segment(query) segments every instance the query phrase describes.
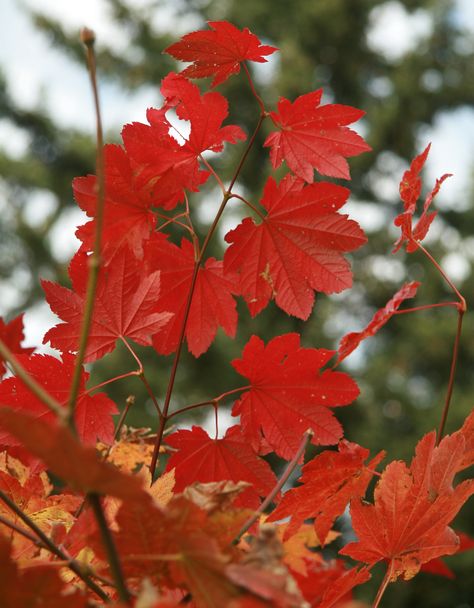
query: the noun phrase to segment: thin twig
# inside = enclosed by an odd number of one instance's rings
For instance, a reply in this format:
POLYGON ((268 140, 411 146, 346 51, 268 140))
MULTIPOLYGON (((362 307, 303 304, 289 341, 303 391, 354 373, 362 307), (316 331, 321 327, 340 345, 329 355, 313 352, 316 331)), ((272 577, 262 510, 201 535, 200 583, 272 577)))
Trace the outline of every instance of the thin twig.
POLYGON ((106 553, 111 572, 120 600, 129 605, 130 605, 131 597, 130 593, 126 586, 125 580, 123 574, 119 556, 111 533, 106 520, 99 495, 92 493, 88 495, 88 499, 93 511, 101 536, 106 553))
POLYGON ((262 503, 255 513, 250 517, 246 521, 241 528, 233 541, 233 544, 237 544, 240 539, 251 527, 259 518, 260 516, 273 501, 288 479, 303 455, 309 442, 314 434, 315 433, 309 428, 304 434, 298 450, 292 459, 288 464, 283 474, 275 486, 262 503))
POLYGON ((74 412, 79 392, 83 364, 85 357, 93 314, 96 290, 101 262, 101 248, 102 230, 105 202, 105 186, 103 140, 103 134, 96 74, 96 64, 94 48, 95 36, 91 30, 84 28, 81 33, 81 38, 86 47, 87 53, 87 62, 94 102, 96 121, 96 138, 97 142, 96 161, 97 191, 97 202, 96 206, 94 242, 92 254, 88 260, 89 270, 84 309, 80 332, 78 349, 68 403, 68 423, 74 430, 74 412))

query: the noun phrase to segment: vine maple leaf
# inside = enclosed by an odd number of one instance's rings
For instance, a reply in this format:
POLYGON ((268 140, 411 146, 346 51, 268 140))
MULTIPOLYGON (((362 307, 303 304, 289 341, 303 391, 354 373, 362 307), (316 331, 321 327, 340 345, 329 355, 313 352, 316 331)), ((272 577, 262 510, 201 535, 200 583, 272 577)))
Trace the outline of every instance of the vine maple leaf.
POLYGON ((403 285, 387 303, 383 308, 377 311, 367 326, 361 332, 352 332, 342 337, 339 344, 338 351, 339 355, 336 363, 338 364, 356 349, 362 341, 369 337, 373 336, 386 324, 399 308, 402 303, 407 299, 415 297, 418 288, 421 283, 414 281, 403 285))
POLYGON ((339 292, 350 287, 352 283, 350 268, 343 254, 358 248, 366 242, 366 237, 356 222, 336 212, 345 204, 350 190, 334 184, 322 182, 305 186, 303 181, 288 175, 277 185, 273 178, 268 178, 261 203, 268 213, 257 226, 252 218, 245 218, 242 223, 226 235, 225 240, 231 244, 224 256, 224 271, 239 273, 241 291, 253 316, 260 312, 273 297, 277 305, 287 313, 302 319, 308 319, 314 303, 314 290, 327 293, 339 292))
MULTIPOLYGON (((0 338, 13 354, 17 355, 18 354, 30 354, 36 349, 22 347, 21 343, 24 339, 23 318, 24 314, 20 314, 8 323, 3 322, 5 321, 0 317, 0 338)), ((0 355, 0 377, 6 372, 6 368, 0 355)))
MULTIPOLYGON (((157 579, 160 585, 172 588, 179 587, 189 591, 197 608, 218 608, 229 605, 231 599, 243 593, 231 580, 225 569, 231 559, 237 557, 235 553, 231 554, 231 549, 226 528, 234 528, 236 518, 240 526, 242 522, 239 510, 227 511, 224 519, 221 513, 210 514, 198 507, 183 496, 176 496, 164 510, 159 510, 150 500, 130 501, 120 507, 116 519, 118 529, 115 533, 115 541, 120 555, 125 556, 124 565, 127 576, 142 580, 144 575, 157 579), (221 537, 226 537, 227 542, 221 546, 221 537), (150 555, 158 559, 149 559, 150 555)), ((101 543, 97 541, 97 549, 102 552, 101 543)))
POLYGON ((375 468, 384 456, 384 451, 380 453, 366 465, 364 461, 369 457, 369 451, 354 443, 343 440, 339 443, 338 451, 325 451, 302 467, 302 475, 299 481, 302 485, 287 491, 274 512, 270 516, 268 521, 276 521, 288 517, 292 517, 285 532, 285 538, 295 534, 307 518, 314 518, 314 526, 320 543, 324 545, 328 534, 336 518, 341 515, 351 499, 357 497, 363 497, 369 483, 373 476, 375 468))
MULTIPOLYGON (((142 263, 135 258, 126 246, 117 251, 111 264, 100 268, 91 325, 85 357, 86 362, 95 361, 113 350, 118 339, 127 337, 142 345, 152 346, 151 336, 162 328, 171 317, 171 313, 158 310, 157 300, 160 293, 160 275, 158 271, 148 272, 142 263)), ((73 290, 48 281, 41 281, 49 306, 64 322, 53 327, 45 334, 43 342, 50 342, 52 346, 64 353, 77 352, 86 296, 88 269, 88 255, 79 251, 71 262, 69 269, 73 290)))
POLYGON ((0 570, 0 586, 2 597, 2 608, 22 608, 38 606, 48 606, 48 608, 86 608, 88 602, 83 593, 78 590, 74 590, 63 581, 58 571, 49 565, 33 565, 24 570, 19 569, 10 556, 10 543, 0 534, 0 562, 2 566, 0 570))
POLYGON ((300 337, 296 332, 275 337, 266 346, 259 337, 253 335, 243 350, 242 358, 231 362, 237 372, 249 379, 251 389, 243 393, 233 407, 232 414, 241 417, 242 429, 256 451, 260 450, 263 438, 278 455, 288 460, 292 458, 297 450, 304 432, 310 427, 313 431, 312 443, 325 445, 337 443, 343 434, 342 428, 330 408, 350 404, 360 393, 355 382, 346 374, 329 370, 320 371, 333 355, 334 351, 300 347, 300 337))
MULTIPOLYGON (((98 439, 106 443, 111 443, 114 432, 114 423, 111 415, 119 413, 115 404, 105 393, 98 393, 92 396, 85 392, 85 386, 90 374, 82 370, 79 388, 79 394, 75 411, 75 425, 78 435, 82 441, 95 445, 98 439)), ((63 354, 62 361, 50 355, 35 354, 29 357, 22 355, 19 359, 25 370, 59 403, 66 408, 68 402, 75 364, 75 356, 63 354)), ((11 377, 0 382, 0 404, 7 406, 14 410, 24 412, 52 423, 56 420, 55 414, 48 409, 41 400, 36 397, 18 377, 11 377)), ((0 432, 0 445, 12 445, 12 438, 0 432)))
POLYGON ((228 429, 223 439, 211 439, 202 427, 193 426, 192 430, 180 430, 166 438, 166 443, 179 451, 172 455, 167 464, 167 471, 175 467, 176 483, 175 489, 178 493, 194 482, 208 482, 226 480, 248 482, 251 486, 243 491, 236 500, 236 505, 257 509, 260 503, 259 496, 263 497, 270 493, 277 481, 269 465, 257 455, 240 431, 240 427, 236 425, 228 429))
POLYGON ((205 151, 211 151, 218 152, 222 151, 224 142, 235 143, 239 140, 245 140, 246 136, 242 129, 235 125, 221 126, 228 114, 228 100, 218 92, 209 92, 202 94, 198 87, 181 75, 171 73, 162 81, 161 92, 165 99, 164 109, 175 107, 177 115, 180 119, 189 121, 191 129, 185 145, 193 151, 196 157, 205 151))
POLYGON ((437 447, 435 432, 431 432, 418 443, 415 456, 409 468, 401 461, 392 462, 385 469, 374 491, 374 505, 355 500, 351 505, 352 524, 359 540, 346 546, 340 553, 372 565, 383 559, 389 562, 389 577, 392 582, 402 575, 407 580, 416 575, 423 564, 441 556, 455 553, 459 547, 459 538, 448 525, 466 501, 474 492, 474 479, 467 480, 453 488, 452 482, 464 455, 464 438, 459 434, 445 437, 437 447))
POLYGON ((96 451, 93 447, 81 444, 67 427, 51 423, 24 413, 1 407, 0 412, 0 427, 18 439, 29 452, 44 462, 49 470, 63 480, 75 490, 85 494, 90 493, 107 494, 125 500, 142 500, 149 498, 137 476, 126 475, 108 463, 99 460, 96 451))
POLYGON ((353 588, 366 582, 372 577, 366 567, 347 570, 342 560, 325 561, 321 559, 312 562, 306 577, 296 572, 294 575, 305 599, 309 602, 310 606, 316 608, 350 608, 353 588))
POLYGON ((279 130, 270 134, 263 145, 270 148, 270 158, 274 168, 278 168, 284 160, 297 176, 309 183, 314 182, 314 168, 322 175, 350 179, 349 167, 346 158, 358 155, 371 149, 364 139, 346 126, 360 119, 366 113, 353 107, 337 104, 320 105, 323 89, 299 96, 293 103, 283 97, 279 100, 277 112, 271 112, 270 116, 274 124, 279 130))
MULTIPOLYGON (((180 247, 168 241, 165 235, 159 233, 147 244, 145 258, 148 268, 160 270, 161 286, 160 295, 156 301, 157 310, 170 311, 174 314, 163 329, 153 337, 153 345, 161 354, 168 354, 175 351, 178 344, 188 298, 193 281, 195 266, 195 253, 192 243, 186 239, 182 239, 180 247)), ((231 273, 224 276, 222 262, 210 257, 198 271, 185 333, 189 350, 196 358, 208 349, 220 326, 230 338, 235 336, 238 318, 235 301, 232 295, 236 293, 235 278, 231 273)))
MULTIPOLYGON (((156 223, 156 219, 154 213, 150 211, 153 201, 148 192, 137 187, 129 158, 125 151, 121 146, 109 144, 104 147, 104 161, 105 195, 101 254, 103 259, 109 260, 118 248, 125 244, 131 248, 136 257, 141 257, 143 241, 148 238, 156 223)), ((97 179, 95 175, 89 175, 84 177, 78 177, 73 180, 73 189, 75 200, 88 216, 94 218, 96 214, 97 204, 97 179)), ((86 251, 92 251, 94 242, 95 228, 95 218, 77 229, 76 235, 82 242, 86 251)))
POLYGON ((240 73, 240 63, 245 61, 266 62, 265 56, 269 55, 279 49, 266 45, 262 45, 260 40, 246 28, 241 31, 229 22, 223 21, 209 21, 210 30, 192 32, 182 37, 180 41, 171 45, 164 51, 179 60, 194 63, 184 69, 183 75, 193 78, 199 78, 213 76, 212 87, 220 84, 233 74, 240 73))
POLYGON ((221 151, 225 141, 232 143, 246 138, 245 134, 240 127, 233 125, 221 126, 228 113, 228 102, 220 93, 212 92, 201 94, 198 87, 182 76, 171 73, 163 80, 161 91, 165 100, 163 106, 159 109, 150 108, 147 112, 148 125, 140 123, 133 123, 125 126, 122 132, 124 144, 133 166, 137 186, 148 192, 155 205, 171 209, 184 199, 184 190, 197 191, 209 176, 209 172, 200 169, 199 158, 204 151, 221 151), (177 116, 190 122, 190 133, 181 145, 170 133, 177 130, 168 120, 165 113, 172 108, 176 108, 177 116))
POLYGON ((421 179, 419 176, 428 156, 431 144, 428 144, 424 151, 413 159, 409 168, 403 175, 400 185, 400 196, 404 204, 404 212, 396 217, 394 221, 395 225, 401 228, 401 234, 393 250, 394 253, 399 250, 404 243, 406 243, 406 251, 410 253, 417 249, 417 242, 422 241, 426 236, 433 221, 437 215, 437 211, 428 211, 433 200, 438 193, 442 184, 452 174, 444 174, 441 178, 437 179, 434 188, 425 200, 422 213, 415 227, 413 227, 413 218, 421 191, 421 179))
MULTIPOLYGON (((0 488, 22 511, 28 515, 43 532, 50 535, 55 527, 61 524, 70 527, 74 521, 74 514, 80 504, 80 498, 69 495, 56 494, 50 495, 52 487, 45 473, 39 475, 28 470, 27 478, 20 480, 13 476, 10 471, 4 471, 0 469, 0 488)), ((17 559, 30 559, 38 552, 38 548, 29 540, 14 530, 5 528, 1 531, 12 539, 12 555, 17 559)), ((24 526, 24 521, 0 500, 0 514, 19 526, 24 526)))

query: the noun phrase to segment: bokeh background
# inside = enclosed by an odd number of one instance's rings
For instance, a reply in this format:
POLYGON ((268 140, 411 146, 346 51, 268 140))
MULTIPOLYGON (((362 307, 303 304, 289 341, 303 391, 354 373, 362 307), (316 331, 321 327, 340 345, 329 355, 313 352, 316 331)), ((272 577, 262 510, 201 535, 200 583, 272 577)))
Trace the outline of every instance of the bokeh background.
MULTIPOLYGON (((473 307, 474 216, 474 3, 470 0, 200 0, 0 0, 0 315, 8 319, 26 309, 26 343, 48 353, 41 337, 56 320, 42 299, 39 277, 67 283, 67 263, 78 245, 73 232, 85 220, 72 199, 71 178, 94 171, 94 115, 78 30, 85 24, 97 32, 102 106, 108 141, 119 141, 122 124, 145 119, 146 107, 160 105, 159 80, 178 65, 161 51, 186 32, 203 27, 207 20, 228 20, 240 27, 247 26, 266 42, 282 49, 267 64, 252 66, 255 80, 268 105, 323 86, 325 102, 345 103, 364 109, 367 113, 359 128, 374 150, 352 161, 352 198, 347 210, 366 230, 370 243, 353 257, 354 289, 334 297, 320 296, 308 323, 287 318, 272 304, 254 320, 241 304, 238 338, 233 342, 221 334, 209 351, 198 360, 186 353, 178 377, 174 401, 175 408, 229 391, 239 381, 229 364, 253 332, 267 339, 286 331, 300 331, 306 346, 333 348, 344 333, 360 330, 406 280, 423 281, 415 305, 452 299, 449 288, 419 254, 390 253, 397 234, 391 222, 400 209, 397 186, 409 160, 432 140, 432 149, 423 179, 428 190, 443 172, 453 173, 435 203, 440 212, 426 244, 473 307)), ((411 458, 414 445, 425 432, 437 427, 447 385, 456 320, 456 311, 446 308, 399 316, 343 364, 361 386, 358 403, 340 412, 348 438, 374 450, 385 448, 391 458, 411 458)), ((470 608, 474 606, 474 552, 447 559, 458 576, 452 581, 421 573, 413 582, 393 584, 384 597, 384 607, 470 608)), ((474 326, 471 312, 466 315, 448 432, 457 429, 474 405, 474 326)), ((238 76, 219 88, 230 99, 232 116, 249 132, 257 118, 255 102, 238 76)), ((138 382, 112 384, 107 390, 121 407, 130 393, 136 395, 137 405, 131 416, 132 424, 154 426, 153 409, 138 382)), ((258 196, 269 170, 267 152, 254 149, 237 184, 250 198, 258 196)), ((93 367, 94 383, 133 368, 128 354, 120 348, 93 367)), ((156 394, 163 396, 171 360, 143 350, 145 367, 156 394)), ((197 204, 196 221, 203 231, 220 201, 211 188, 197 204)), ((239 150, 228 150, 214 161, 223 177, 229 176, 239 150)), ((457 529, 474 534, 471 503, 458 518, 457 529)), ((221 256, 223 235, 239 218, 228 213, 212 253, 221 256)), ((383 573, 376 569, 373 584, 363 588, 360 598, 370 601, 383 573)), ((213 428, 205 411, 193 420, 213 428)), ((221 431, 225 426, 230 403, 222 412, 221 431)), ((349 522, 340 523, 349 535, 349 522)))

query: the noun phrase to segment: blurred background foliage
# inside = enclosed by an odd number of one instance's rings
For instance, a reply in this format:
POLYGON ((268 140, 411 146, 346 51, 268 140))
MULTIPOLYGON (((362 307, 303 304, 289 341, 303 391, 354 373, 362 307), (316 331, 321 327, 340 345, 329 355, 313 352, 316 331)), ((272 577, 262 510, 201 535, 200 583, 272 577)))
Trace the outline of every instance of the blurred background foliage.
MULTIPOLYGON (((129 53, 119 53, 98 41, 101 82, 115 82, 124 92, 150 85, 157 88, 163 75, 179 66, 161 51, 187 30, 179 24, 193 22, 198 28, 208 20, 229 20, 239 27, 248 27, 266 42, 282 49, 269 71, 252 67, 260 94, 270 107, 281 96, 291 98, 323 86, 326 100, 361 107, 367 114, 361 127, 374 152, 351 160, 351 209, 367 229, 370 243, 353 256, 354 289, 334 297, 320 296, 308 323, 286 317, 273 304, 253 320, 241 302, 238 337, 234 342, 220 334, 210 350, 198 360, 185 353, 178 376, 174 400, 175 408, 220 394, 241 382, 227 362, 240 355, 242 346, 254 332, 267 339, 287 331, 301 331, 304 346, 334 348, 342 334, 359 330, 407 279, 423 281, 415 305, 454 299, 445 283, 420 254, 390 253, 396 234, 391 225, 400 205, 395 187, 410 160, 427 142, 422 136, 440 113, 474 104, 474 42, 472 32, 463 29, 449 0, 405 0, 395 3, 409 14, 422 14, 430 21, 429 30, 413 48, 382 54, 371 43, 369 33, 378 10, 388 3, 375 0, 181 0, 175 6, 175 31, 154 28, 151 14, 170 5, 166 0, 149 3, 147 8, 135 8, 132 0, 105 0, 116 23, 128 36, 129 53)), ((19 157, 0 151, 1 194, 4 201, 0 226, 0 281, 14 283, 17 295, 11 316, 34 305, 42 297, 39 276, 68 283, 66 264, 54 253, 53 230, 73 206, 71 179, 94 171, 94 142, 89 133, 61 127, 43 107, 23 111, 14 105, 5 79, 0 79, 0 117, 29 135, 28 151, 19 157), (51 211, 42 222, 32 225, 25 211, 29 201, 47 193, 51 211)), ((356 404, 337 413, 344 423, 347 438, 374 450, 387 449, 390 459, 411 458, 414 445, 425 432, 437 427, 447 385, 456 320, 455 310, 446 308, 397 317, 343 365, 359 383, 362 393, 356 404)), ((472 307, 473 293, 474 225, 473 188, 460 204, 447 204, 437 220, 427 247, 439 262, 451 258, 451 266, 461 265, 458 286, 472 307)), ((449 559, 459 577, 454 581, 439 580, 423 573, 412 582, 393 585, 384 598, 384 607, 474 607, 473 552, 449 559)), ((455 430, 472 408, 474 391, 474 331, 472 314, 466 314, 456 385, 447 431, 455 430)), ((230 99, 231 117, 251 133, 259 112, 242 77, 234 77, 218 89, 230 99)), ((76 35, 46 15, 30 10, 30 17, 51 43, 81 65, 85 56, 76 35)), ((128 394, 136 395, 137 404, 129 419, 136 425, 155 425, 153 410, 141 385, 136 380, 116 382, 106 390, 122 406, 128 394)), ((270 168, 265 150, 255 146, 238 181, 249 198, 258 197, 270 168)), ((172 360, 138 348, 156 395, 163 396, 172 360)), ((93 367, 93 382, 98 382, 133 368, 129 354, 120 348, 93 367)), ((229 149, 213 161, 220 175, 228 179, 241 149, 229 149)), ((196 216, 202 231, 219 198, 211 184, 205 192, 206 206, 196 216)), ((459 518, 459 529, 474 534, 466 509, 459 518)), ((213 255, 221 256, 223 241, 215 238, 213 255)), ((364 599, 373 598, 373 588, 362 589, 364 599)), ((109 133, 108 141, 119 141, 119 132, 109 133)), ((225 221, 238 220, 238 212, 230 212, 225 221)), ((193 419, 202 422, 206 412, 193 419)))

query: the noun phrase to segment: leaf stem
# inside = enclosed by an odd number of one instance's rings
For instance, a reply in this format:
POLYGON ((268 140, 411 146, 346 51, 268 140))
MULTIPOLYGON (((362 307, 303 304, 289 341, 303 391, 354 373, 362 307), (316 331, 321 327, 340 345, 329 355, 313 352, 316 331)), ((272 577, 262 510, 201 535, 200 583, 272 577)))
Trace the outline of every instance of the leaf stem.
POLYGON ((89 260, 89 272, 87 284, 85 302, 78 349, 68 403, 68 424, 74 431, 74 412, 79 392, 82 368, 85 357, 92 319, 97 285, 101 261, 101 247, 102 231, 105 201, 105 177, 104 172, 103 133, 99 99, 96 75, 96 62, 94 49, 95 35, 89 30, 84 29, 80 34, 86 47, 87 55, 87 62, 94 102, 96 121, 96 138, 97 142, 96 163, 97 189, 96 219, 93 250, 89 260))
POLYGON ((393 315, 398 315, 430 309, 434 308, 445 307, 454 307, 459 308, 459 302, 444 302, 440 303, 432 304, 400 310, 394 311, 393 315))
POLYGON ((416 242, 417 246, 422 252, 431 262, 435 267, 443 278, 455 293, 459 300, 460 305, 464 312, 466 312, 467 308, 465 299, 456 287, 443 270, 442 268, 434 258, 420 243, 416 242))
POLYGON ((111 533, 107 524, 99 495, 94 493, 88 494, 88 499, 94 513, 95 518, 100 531, 102 540, 106 553, 111 572, 120 600, 126 604, 131 605, 131 596, 126 586, 121 567, 119 556, 111 533))
POLYGON ((93 386, 85 390, 82 394, 88 394, 105 386, 119 380, 124 379, 128 377, 135 376, 140 376, 140 370, 134 370, 129 372, 119 375, 93 386))
POLYGON ((143 365, 140 359, 128 342, 124 337, 120 337, 122 341, 133 357, 137 363, 139 367, 137 375, 140 379, 144 385, 157 411, 160 419, 164 416, 156 398, 150 385, 149 384, 144 371, 143 365))
POLYGON ((390 579, 392 575, 393 565, 393 561, 391 561, 379 588, 373 604, 372 608, 378 608, 381 600, 388 586, 390 579))
POLYGON ((464 312, 461 306, 458 310, 458 320, 456 333, 453 347, 451 364, 450 369, 450 373, 445 401, 443 409, 440 423, 437 435, 437 446, 443 437, 453 391, 459 351, 459 348, 464 312))
POLYGON ((45 390, 42 385, 37 382, 26 370, 2 340, 0 338, 0 355, 10 366, 17 376, 35 396, 63 422, 67 421, 67 415, 65 410, 58 401, 45 390))
POLYGON ((196 403, 186 406, 175 411, 168 415, 168 420, 175 416, 179 415, 187 411, 208 405, 215 405, 228 396, 251 388, 249 384, 245 386, 236 388, 226 392, 211 400, 196 403))
POLYGON ((223 195, 225 194, 226 190, 223 182, 220 177, 209 162, 204 158, 202 154, 199 157, 201 161, 206 167, 213 176, 221 191, 223 195))
POLYGON ((250 72, 247 66, 246 62, 242 62, 242 65, 246 74, 252 93, 256 100, 260 108, 262 113, 266 113, 265 107, 263 102, 261 98, 256 91, 250 72))
POLYGON ((314 434, 313 430, 309 429, 305 431, 299 447, 296 453, 292 459, 288 464, 283 474, 275 486, 262 503, 255 513, 250 517, 246 521, 241 528, 233 541, 233 544, 237 544, 240 539, 251 527, 258 519, 260 516, 273 501, 288 479, 303 455, 309 442, 314 434))
POLYGON ((450 406, 453 391, 459 351, 459 347, 462 329, 463 316, 467 309, 466 300, 435 259, 420 243, 416 242, 418 247, 434 266, 459 299, 457 306, 458 314, 458 320, 455 338, 453 346, 448 387, 442 412, 440 424, 437 435, 437 445, 441 441, 444 431, 450 406))
POLYGON ((88 574, 84 572, 80 563, 72 559, 45 534, 27 514, 23 512, 21 508, 4 492, 0 488, 0 498, 37 536, 40 542, 52 553, 61 559, 68 562, 68 566, 87 586, 92 591, 99 597, 106 602, 110 602, 109 596, 92 580, 88 574))
POLYGON ((235 198, 241 201, 255 212, 262 220, 263 221, 265 220, 265 216, 263 214, 258 208, 245 198, 237 194, 232 194, 231 198, 235 198))

